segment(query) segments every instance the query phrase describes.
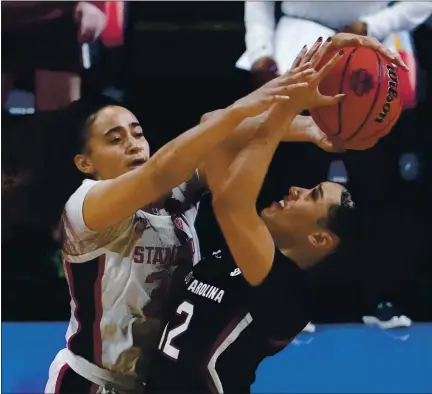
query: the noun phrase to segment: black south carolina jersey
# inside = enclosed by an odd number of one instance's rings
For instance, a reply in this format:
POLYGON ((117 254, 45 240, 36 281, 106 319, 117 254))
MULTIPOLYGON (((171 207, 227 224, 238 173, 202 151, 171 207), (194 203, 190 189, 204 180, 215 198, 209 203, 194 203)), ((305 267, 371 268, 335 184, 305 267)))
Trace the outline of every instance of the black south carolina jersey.
POLYGON ((256 368, 265 357, 273 355, 284 348, 305 326, 309 320, 309 309, 306 273, 276 249, 273 266, 265 280, 258 286, 252 286, 246 281, 237 267, 227 248, 214 253, 212 258, 203 260, 186 273, 176 275, 171 284, 170 298, 167 309, 166 324, 161 335, 157 351, 152 361, 146 385, 146 394, 163 393, 250 393, 250 385, 254 382, 256 368))

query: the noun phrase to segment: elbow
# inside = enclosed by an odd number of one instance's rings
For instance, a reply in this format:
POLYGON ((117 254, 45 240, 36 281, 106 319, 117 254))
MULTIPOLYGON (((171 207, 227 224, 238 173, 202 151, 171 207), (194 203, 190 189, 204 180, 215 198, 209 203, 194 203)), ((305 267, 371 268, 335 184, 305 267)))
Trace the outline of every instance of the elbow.
POLYGON ((237 199, 227 195, 212 196, 212 205, 213 211, 220 225, 222 220, 225 223, 238 223, 246 217, 256 214, 256 210, 255 206, 247 201, 246 202, 239 198, 237 199))
POLYGON ((244 208, 241 198, 234 193, 232 193, 227 190, 216 194, 212 193, 212 206, 215 213, 220 212, 237 211, 244 208))
POLYGON ((231 200, 223 195, 219 195, 217 196, 212 196, 212 208, 218 222, 222 219, 226 221, 232 218, 233 213, 238 212, 235 206, 231 200))
POLYGON ((218 210, 224 210, 229 208, 229 207, 234 205, 232 199, 226 192, 222 191, 214 192, 212 190, 212 206, 215 211, 218 210))

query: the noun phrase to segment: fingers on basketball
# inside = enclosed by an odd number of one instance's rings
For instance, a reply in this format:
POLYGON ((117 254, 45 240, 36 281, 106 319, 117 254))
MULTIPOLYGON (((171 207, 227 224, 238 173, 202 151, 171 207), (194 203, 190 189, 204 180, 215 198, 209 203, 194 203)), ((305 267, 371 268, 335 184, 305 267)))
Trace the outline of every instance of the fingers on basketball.
POLYGON ((332 42, 331 38, 330 38, 324 42, 319 48, 315 54, 312 57, 310 61, 312 65, 312 67, 316 68, 321 61, 324 56, 328 53, 331 46, 331 42, 332 42))
POLYGON ((319 37, 315 43, 314 43, 310 49, 305 55, 303 58, 303 62, 310 62, 312 58, 319 49, 321 45, 322 41, 322 37, 319 37))
POLYGON ((332 69, 342 58, 344 56, 344 52, 345 51, 341 50, 336 54, 325 64, 323 66, 318 73, 317 77, 318 81, 322 81, 326 76, 332 69))
POLYGON ((325 137, 322 137, 317 144, 317 146, 327 152, 341 153, 345 152, 345 150, 339 147, 330 140, 325 137))
POLYGON ((287 70, 287 73, 292 72, 293 72, 295 68, 299 67, 302 63, 304 57, 307 52, 307 45, 305 45, 299 53, 293 63, 289 70, 287 70))
POLYGON ((346 94, 337 94, 339 95, 331 96, 326 96, 320 95, 319 100, 318 98, 317 103, 316 107, 320 107, 329 106, 337 104, 344 99, 345 95, 346 94))
POLYGON ((293 74, 290 78, 290 84, 296 83, 303 82, 307 81, 314 73, 315 75, 315 71, 314 69, 310 67, 310 63, 307 63, 303 66, 299 67, 297 72, 293 74))
POLYGON ((295 69, 295 74, 300 74, 305 72, 306 71, 310 71, 314 72, 314 70, 311 63, 309 62, 307 62, 303 64, 295 69))
POLYGON ((299 75, 308 68, 310 68, 310 63, 305 63, 305 64, 290 70, 289 74, 284 74, 278 81, 277 85, 280 86, 288 86, 293 84, 294 83, 301 81, 303 75, 299 75))

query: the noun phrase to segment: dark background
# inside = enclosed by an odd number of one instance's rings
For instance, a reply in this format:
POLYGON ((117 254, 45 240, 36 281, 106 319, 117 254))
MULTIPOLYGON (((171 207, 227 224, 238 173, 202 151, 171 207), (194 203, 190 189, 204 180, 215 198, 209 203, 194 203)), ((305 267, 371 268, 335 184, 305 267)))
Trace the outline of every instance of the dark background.
MULTIPOLYGON (((327 179, 328 166, 333 159, 343 159, 348 171, 348 187, 364 208, 363 227, 368 231, 361 248, 321 269, 319 290, 322 304, 315 317, 315 321, 358 321, 364 313, 372 313, 379 301, 392 301, 413 320, 432 321, 432 264, 430 219, 432 195, 432 142, 430 121, 432 108, 432 55, 430 49, 432 38, 431 29, 422 25, 414 34, 422 78, 423 98, 417 108, 405 112, 391 134, 371 150, 363 152, 349 152, 343 155, 329 155, 310 145, 281 145, 275 157, 260 200, 263 204, 279 197, 292 185, 309 187, 327 179), (420 176, 415 181, 406 181, 401 176, 398 163, 402 153, 415 153, 420 161, 420 176)), ((244 50, 243 2, 237 2, 138 2, 130 2, 128 10, 128 24, 125 46, 120 49, 94 48, 94 67, 84 75, 84 94, 102 90, 106 85, 113 85, 125 92, 125 104, 141 121, 153 151, 198 122, 202 113, 226 106, 251 89, 248 73, 235 69, 234 63, 244 50)), ((56 262, 58 247, 51 240, 51 230, 39 222, 33 224, 30 217, 27 223, 23 223, 6 236, 2 232, 2 304, 3 320, 68 320, 70 311, 67 285, 56 262)), ((202 203, 197 225, 204 253, 210 250, 215 238, 220 237, 207 196, 202 203)), ((8 163, 10 140, 25 137, 11 134, 12 124, 23 121, 21 116, 2 120, 2 164, 8 163)), ((13 207, 3 205, 2 224, 4 229, 4 209, 20 209, 18 199, 13 207)), ((31 84, 23 79, 22 86, 31 90, 31 84)))

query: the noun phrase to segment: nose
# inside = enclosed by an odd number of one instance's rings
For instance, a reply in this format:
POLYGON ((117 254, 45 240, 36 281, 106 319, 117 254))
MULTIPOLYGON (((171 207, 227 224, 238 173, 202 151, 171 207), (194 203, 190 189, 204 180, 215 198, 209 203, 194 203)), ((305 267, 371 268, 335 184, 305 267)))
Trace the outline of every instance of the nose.
POLYGON ((129 154, 135 154, 139 153, 142 149, 138 142, 135 138, 131 137, 133 138, 128 138, 126 144, 126 152, 129 154))
POLYGON ((297 199, 307 194, 308 192, 308 190, 304 188, 294 186, 289 189, 289 191, 290 195, 295 196, 297 199))

